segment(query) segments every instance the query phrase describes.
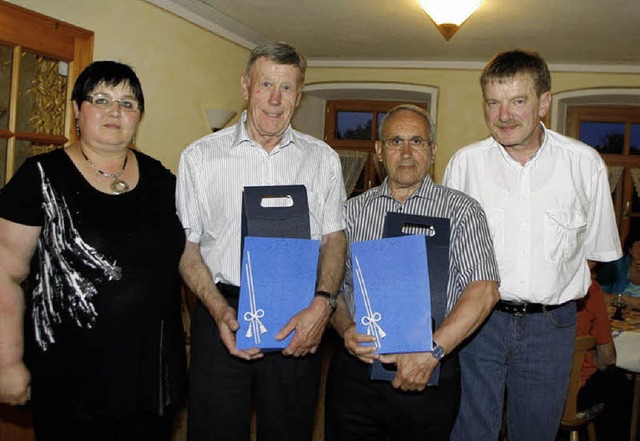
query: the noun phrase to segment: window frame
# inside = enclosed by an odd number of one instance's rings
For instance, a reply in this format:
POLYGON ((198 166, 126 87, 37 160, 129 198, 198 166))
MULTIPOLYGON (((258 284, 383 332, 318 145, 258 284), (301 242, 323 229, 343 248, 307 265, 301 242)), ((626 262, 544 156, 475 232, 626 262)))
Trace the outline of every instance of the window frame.
POLYGON ((618 228, 622 241, 627 236, 630 230, 632 220, 640 224, 640 211, 633 211, 633 201, 635 189, 630 169, 640 169, 640 154, 630 155, 631 125, 640 124, 640 106, 628 105, 612 105, 590 104, 586 105, 572 105, 567 107, 567 134, 580 140, 580 124, 586 122, 625 123, 625 136, 623 152, 619 154, 611 153, 600 153, 607 166, 623 166, 623 174, 615 189, 611 189, 618 228))

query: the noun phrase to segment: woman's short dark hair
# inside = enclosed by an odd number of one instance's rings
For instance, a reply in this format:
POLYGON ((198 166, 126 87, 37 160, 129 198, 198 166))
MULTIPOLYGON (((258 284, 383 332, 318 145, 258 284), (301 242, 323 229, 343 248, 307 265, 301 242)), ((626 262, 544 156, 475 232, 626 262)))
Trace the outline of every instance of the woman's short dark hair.
POLYGON ((138 102, 141 114, 144 114, 144 97, 141 84, 137 76, 131 67, 125 64, 113 61, 96 61, 87 66, 78 77, 74 85, 71 98, 77 105, 79 109, 82 103, 86 99, 87 95, 91 94, 99 84, 104 84, 111 87, 114 87, 122 83, 129 84, 134 96, 138 102))

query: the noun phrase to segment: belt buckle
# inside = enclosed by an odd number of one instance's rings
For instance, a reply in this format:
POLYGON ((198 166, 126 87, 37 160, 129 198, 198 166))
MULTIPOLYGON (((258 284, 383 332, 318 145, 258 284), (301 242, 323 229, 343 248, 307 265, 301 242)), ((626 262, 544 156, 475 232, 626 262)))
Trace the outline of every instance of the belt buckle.
POLYGON ((514 315, 518 317, 523 317, 526 315, 527 303, 524 303, 520 305, 516 305, 514 315))

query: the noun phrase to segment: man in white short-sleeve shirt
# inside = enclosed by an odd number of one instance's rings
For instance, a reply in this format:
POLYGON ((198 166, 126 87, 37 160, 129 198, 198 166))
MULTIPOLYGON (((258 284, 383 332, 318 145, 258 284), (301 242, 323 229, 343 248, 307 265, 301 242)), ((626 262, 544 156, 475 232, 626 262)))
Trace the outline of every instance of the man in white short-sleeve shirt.
POLYGON ((195 141, 182 154, 178 173, 177 194, 178 212, 187 234, 186 258, 182 260, 181 275, 198 299, 192 321, 188 436, 191 441, 249 439, 252 399, 256 408, 259 439, 298 440, 311 438, 320 373, 319 357, 315 353, 335 305, 335 298, 343 277, 346 243, 342 210, 346 197, 338 155, 325 143, 295 130, 290 125, 290 120, 300 100, 306 65, 304 58, 294 47, 282 42, 266 42, 251 51, 246 71, 240 78, 247 109, 235 125, 195 141), (283 338, 295 331, 288 346, 281 352, 263 354, 259 349, 236 350, 235 332, 239 327, 236 317, 240 279, 241 204, 243 187, 305 184, 309 204, 311 238, 321 240, 315 295, 308 307, 293 316, 275 338, 283 338))
POLYGON ((505 387, 507 395, 507 426, 509 438, 520 441, 555 440, 567 391, 575 335, 576 309, 574 300, 585 295, 591 282, 588 261, 610 261, 619 258, 621 251, 605 165, 596 150, 580 142, 545 128, 540 121, 548 111, 551 100, 551 77, 545 61, 536 53, 514 50, 497 54, 485 67, 480 80, 484 99, 485 119, 493 136, 457 151, 447 167, 444 184, 468 194, 480 202, 486 212, 500 271, 500 300, 488 320, 460 354, 462 373, 462 401, 452 440, 496 440, 500 429, 505 387))

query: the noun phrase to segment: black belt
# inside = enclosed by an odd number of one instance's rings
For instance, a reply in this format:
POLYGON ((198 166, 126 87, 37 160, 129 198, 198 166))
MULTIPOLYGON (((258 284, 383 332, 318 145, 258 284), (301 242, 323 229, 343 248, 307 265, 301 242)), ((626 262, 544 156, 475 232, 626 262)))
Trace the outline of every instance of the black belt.
POLYGON ((495 307, 496 310, 512 314, 518 316, 522 316, 529 314, 541 313, 545 311, 550 311, 558 308, 564 306, 564 304, 554 305, 546 305, 538 303, 525 303, 503 300, 499 300, 495 307))

